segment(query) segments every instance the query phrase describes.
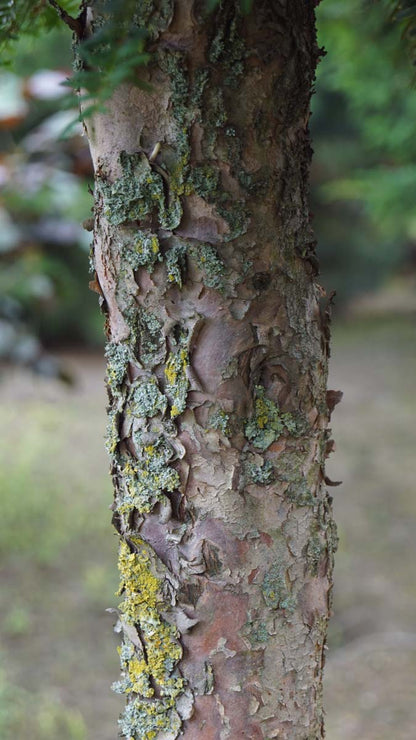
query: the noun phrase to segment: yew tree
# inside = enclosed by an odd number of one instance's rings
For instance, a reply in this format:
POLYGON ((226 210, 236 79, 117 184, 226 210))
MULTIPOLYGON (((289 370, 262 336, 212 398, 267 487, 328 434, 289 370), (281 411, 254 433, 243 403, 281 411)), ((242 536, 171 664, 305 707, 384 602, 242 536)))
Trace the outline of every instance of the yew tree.
POLYGON ((114 484, 113 522, 120 536, 120 586, 116 628, 121 634, 121 678, 113 687, 127 697, 120 723, 121 736, 134 740, 173 740, 181 735, 188 740, 288 739, 310 740, 323 737, 322 678, 336 538, 323 464, 330 449, 328 422, 338 394, 326 391, 329 307, 317 278, 317 262, 308 206, 308 177, 311 153, 308 123, 315 70, 320 54, 315 35, 314 0, 256 0, 249 4, 234 0, 169 0, 83 1, 76 17, 69 13, 71 3, 48 3, 74 31, 75 65, 73 84, 78 89, 95 171, 93 266, 92 286, 100 295, 107 337, 108 447, 114 484))

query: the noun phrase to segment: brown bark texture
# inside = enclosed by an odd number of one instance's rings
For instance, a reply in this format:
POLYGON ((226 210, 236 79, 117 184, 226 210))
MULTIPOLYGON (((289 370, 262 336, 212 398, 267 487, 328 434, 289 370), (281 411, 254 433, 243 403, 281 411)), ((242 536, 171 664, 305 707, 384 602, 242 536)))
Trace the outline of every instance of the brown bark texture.
POLYGON ((123 738, 173 740, 180 735, 187 740, 323 738, 322 677, 336 535, 324 479, 324 457, 332 449, 328 428, 331 406, 326 397, 328 320, 323 293, 316 281, 316 261, 307 200, 311 150, 308 131, 309 105, 318 55, 312 0, 255 0, 251 14, 241 14, 239 1, 223 0, 210 15, 202 0, 157 0, 138 4, 132 21, 149 28, 151 62, 136 73, 149 87, 122 84, 107 106, 108 111, 86 121, 96 175, 94 265, 106 315, 109 404, 108 447, 115 490, 114 523, 120 535, 120 599, 117 628, 121 633, 121 679, 114 687, 128 699, 119 725, 123 738))

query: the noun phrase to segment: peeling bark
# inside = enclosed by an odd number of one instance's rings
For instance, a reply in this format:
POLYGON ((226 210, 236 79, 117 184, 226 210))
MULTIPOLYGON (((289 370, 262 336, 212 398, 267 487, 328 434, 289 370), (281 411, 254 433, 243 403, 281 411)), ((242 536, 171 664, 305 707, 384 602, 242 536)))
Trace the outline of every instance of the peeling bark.
POLYGON ((121 537, 119 629, 124 635, 120 651, 122 678, 115 688, 127 695, 127 706, 120 725, 124 738, 164 738, 208 739, 323 738, 322 677, 336 535, 323 478, 331 403, 326 400, 327 332, 320 307, 323 291, 316 282, 316 262, 307 201, 310 148, 308 129, 309 106, 317 55, 312 0, 256 0, 252 15, 241 16, 238 2, 224 0, 213 15, 204 15, 204 1, 156 0, 150 4, 153 33, 151 65, 137 72, 152 92, 124 84, 109 103, 108 112, 86 122, 96 174, 94 264, 106 314, 109 404, 108 446, 115 489, 114 523, 121 537))

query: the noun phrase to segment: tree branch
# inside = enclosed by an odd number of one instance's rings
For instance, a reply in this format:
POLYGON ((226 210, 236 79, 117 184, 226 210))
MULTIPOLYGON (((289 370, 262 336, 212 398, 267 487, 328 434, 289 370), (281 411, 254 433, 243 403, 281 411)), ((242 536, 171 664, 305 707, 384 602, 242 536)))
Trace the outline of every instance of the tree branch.
POLYGON ((60 6, 56 0, 48 0, 49 4, 55 9, 60 17, 69 28, 77 34, 78 38, 82 38, 84 29, 82 20, 83 14, 82 14, 77 18, 75 18, 70 15, 60 6))

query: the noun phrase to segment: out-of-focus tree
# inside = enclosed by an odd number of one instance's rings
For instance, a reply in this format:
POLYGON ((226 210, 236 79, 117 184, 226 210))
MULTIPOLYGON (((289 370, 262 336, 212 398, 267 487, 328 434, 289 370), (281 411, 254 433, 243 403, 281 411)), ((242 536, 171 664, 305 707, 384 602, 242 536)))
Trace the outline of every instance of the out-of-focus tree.
POLYGON ((313 171, 313 208, 325 282, 344 300, 363 290, 374 288, 395 271, 414 267, 416 243, 416 212, 414 204, 414 193, 416 185, 416 94, 412 84, 414 69, 409 61, 408 46, 402 38, 404 16, 392 17, 393 3, 388 0, 376 3, 369 0, 326 0, 318 9, 318 25, 321 43, 325 45, 328 55, 318 69, 317 94, 314 98, 312 124, 314 134, 315 156, 313 171))
MULTIPOLYGON (((68 29, 49 28, 47 23, 43 33, 34 38, 27 34, 19 37, 15 44, 12 63, 2 69, 0 76, 0 259, 0 358, 27 365, 42 373, 55 374, 59 371, 58 364, 42 350, 44 345, 83 343, 94 344, 101 342, 101 331, 96 313, 96 302, 88 287, 87 275, 90 237, 80 224, 90 213, 91 205, 87 190, 92 178, 89 150, 80 124, 71 125, 77 117, 76 100, 69 95, 65 82, 71 75, 71 35, 68 29)), ((57 18, 56 12, 51 8, 52 15, 57 18)))

